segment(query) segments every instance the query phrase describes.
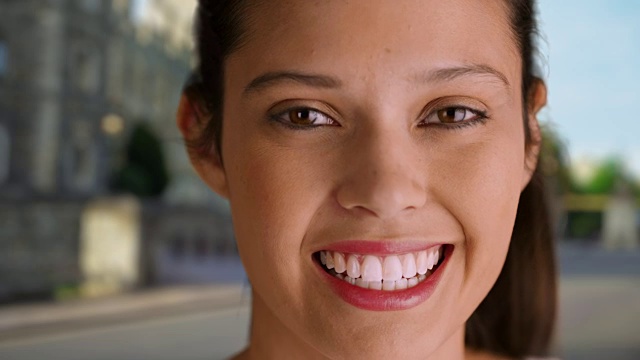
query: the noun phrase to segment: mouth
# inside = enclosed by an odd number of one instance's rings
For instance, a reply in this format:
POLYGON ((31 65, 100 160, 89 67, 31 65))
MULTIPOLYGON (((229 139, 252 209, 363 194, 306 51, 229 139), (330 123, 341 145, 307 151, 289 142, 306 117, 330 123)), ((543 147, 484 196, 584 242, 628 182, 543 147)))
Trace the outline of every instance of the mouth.
POLYGON ((398 310, 405 309, 415 306, 424 301, 433 293, 443 271, 444 266, 453 250, 453 245, 444 244, 417 251, 395 254, 379 255, 325 250, 319 251, 313 254, 314 261, 329 280, 333 290, 346 301, 357 307, 368 310, 398 310))
POLYGON ((425 250, 398 255, 380 256, 342 253, 335 251, 320 251, 313 255, 326 272, 335 277, 352 285, 367 289, 389 291, 404 290, 415 286, 424 281, 436 271, 444 259, 444 244, 425 250))

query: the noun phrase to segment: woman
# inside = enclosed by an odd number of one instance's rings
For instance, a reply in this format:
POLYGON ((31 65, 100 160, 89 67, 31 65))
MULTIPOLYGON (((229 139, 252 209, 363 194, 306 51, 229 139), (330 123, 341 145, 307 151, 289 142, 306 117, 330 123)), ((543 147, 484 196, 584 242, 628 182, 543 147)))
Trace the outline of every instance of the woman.
POLYGON ((199 63, 194 80, 186 89, 178 115, 178 125, 188 143, 193 165, 205 182, 216 192, 229 200, 239 252, 253 289, 250 343, 237 359, 495 359, 547 355, 555 316, 555 272, 551 238, 537 166, 541 137, 536 114, 546 103, 546 88, 536 75, 533 58, 535 25, 533 0, 369 1, 201 0, 197 15, 197 43, 199 63))

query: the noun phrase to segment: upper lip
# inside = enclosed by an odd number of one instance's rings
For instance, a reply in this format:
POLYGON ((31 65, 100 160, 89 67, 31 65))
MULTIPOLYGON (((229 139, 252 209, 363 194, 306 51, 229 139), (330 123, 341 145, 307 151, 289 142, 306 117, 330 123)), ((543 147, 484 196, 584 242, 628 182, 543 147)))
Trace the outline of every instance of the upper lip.
POLYGON ((343 253, 363 254, 383 256, 388 255, 397 255, 406 253, 422 251, 433 247, 448 244, 444 242, 429 242, 413 240, 346 240, 332 243, 321 248, 316 251, 335 251, 343 253))

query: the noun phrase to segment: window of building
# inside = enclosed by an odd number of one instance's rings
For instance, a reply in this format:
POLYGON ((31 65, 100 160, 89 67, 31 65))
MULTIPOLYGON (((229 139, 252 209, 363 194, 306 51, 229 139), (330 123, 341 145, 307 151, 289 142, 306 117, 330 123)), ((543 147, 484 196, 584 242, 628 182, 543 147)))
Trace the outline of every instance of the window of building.
POLYGON ((123 43, 119 41, 115 41, 109 46, 108 63, 107 69, 108 75, 106 78, 107 95, 109 100, 118 102, 122 100, 123 96, 125 68, 125 51, 123 43))
POLYGON ((8 180, 10 168, 11 147, 9 133, 5 126, 0 123, 0 185, 8 180))
POLYGON ((92 130, 90 124, 82 120, 72 122, 71 138, 68 147, 68 151, 69 187, 74 191, 83 193, 94 190, 97 168, 97 150, 96 145, 92 139, 92 130))
POLYGON ((175 234, 171 240, 170 245, 170 254, 174 260, 182 260, 186 253, 186 242, 184 236, 181 234, 175 234))
POLYGON ((145 83, 147 70, 147 65, 143 52, 139 52, 135 54, 133 65, 132 84, 131 88, 132 92, 132 97, 141 103, 144 103, 145 96, 145 92, 149 91, 145 83))
POLYGON ((203 233, 199 233, 196 237, 195 239, 194 250, 195 254, 198 259, 203 259, 210 255, 210 245, 207 238, 206 237, 203 233))
POLYGON ((73 153, 72 155, 75 162, 74 175, 74 182, 77 190, 87 191, 91 184, 91 177, 93 168, 92 164, 93 156, 91 145, 85 144, 75 144, 72 148, 73 153))
POLYGON ((7 72, 8 64, 8 48, 7 44, 4 40, 0 39, 0 77, 4 76, 7 72))
POLYGON ((82 44, 78 44, 76 48, 75 57, 73 63, 75 65, 72 73, 74 74, 76 87, 85 92, 92 93, 96 93, 100 84, 100 55, 97 50, 93 47, 82 44))
POLYGON ((225 255, 227 251, 225 239, 220 236, 218 236, 215 241, 215 253, 218 255, 225 255))

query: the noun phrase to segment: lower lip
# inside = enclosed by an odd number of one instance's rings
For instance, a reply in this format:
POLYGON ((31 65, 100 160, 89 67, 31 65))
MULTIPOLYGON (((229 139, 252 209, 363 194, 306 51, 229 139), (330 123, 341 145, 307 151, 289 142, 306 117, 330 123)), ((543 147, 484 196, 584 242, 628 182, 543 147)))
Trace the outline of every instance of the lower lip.
POLYGON ((360 309, 372 311, 393 311, 409 309, 419 305, 424 302, 433 294, 448 263, 454 248, 448 244, 445 248, 445 258, 433 274, 423 281, 415 286, 404 290, 387 291, 379 290, 366 289, 353 285, 330 274, 316 261, 314 261, 319 271, 324 275, 323 277, 333 291, 346 302, 360 309))

